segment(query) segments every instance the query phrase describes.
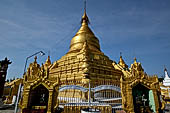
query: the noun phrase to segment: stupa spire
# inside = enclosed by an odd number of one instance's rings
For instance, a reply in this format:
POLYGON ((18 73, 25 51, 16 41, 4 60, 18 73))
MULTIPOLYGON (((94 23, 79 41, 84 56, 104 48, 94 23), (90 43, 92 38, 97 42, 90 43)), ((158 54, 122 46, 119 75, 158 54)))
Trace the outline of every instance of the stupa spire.
POLYGON ((81 48, 82 49, 85 42, 88 44, 89 50, 96 52, 97 52, 101 53, 100 48, 99 42, 98 38, 97 38, 89 27, 88 24, 89 24, 89 20, 87 15, 86 12, 86 1, 84 1, 84 13, 81 19, 81 26, 80 28, 74 37, 72 38, 70 46, 70 49, 68 53, 79 52, 80 52, 81 48))
POLYGON ((86 0, 84 2, 84 13, 82 17, 81 22, 83 24, 89 24, 90 23, 88 17, 86 13, 86 0))
POLYGON ((164 68, 165 78, 169 78, 169 77, 166 67, 164 68))
POLYGON ((84 12, 86 12, 86 0, 84 0, 84 12))

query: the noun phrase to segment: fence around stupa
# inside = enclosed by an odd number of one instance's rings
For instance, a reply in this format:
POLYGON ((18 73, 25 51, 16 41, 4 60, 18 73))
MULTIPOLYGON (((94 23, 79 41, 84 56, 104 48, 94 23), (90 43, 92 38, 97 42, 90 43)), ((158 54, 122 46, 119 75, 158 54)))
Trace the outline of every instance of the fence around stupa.
POLYGON ((81 86, 75 85, 66 85, 59 88, 59 92, 61 92, 67 90, 79 90, 83 92, 89 92, 89 89, 91 93, 90 94, 92 98, 89 99, 91 100, 86 99, 84 100, 80 98, 63 97, 61 96, 58 97, 59 103, 59 107, 64 109, 63 113, 80 113, 82 109, 89 108, 98 109, 102 112, 100 113, 114 113, 118 110, 122 110, 121 103, 121 94, 120 96, 121 91, 120 87, 112 85, 101 85, 94 87, 90 88, 86 88, 81 86), (113 91, 114 93, 111 92, 113 91))

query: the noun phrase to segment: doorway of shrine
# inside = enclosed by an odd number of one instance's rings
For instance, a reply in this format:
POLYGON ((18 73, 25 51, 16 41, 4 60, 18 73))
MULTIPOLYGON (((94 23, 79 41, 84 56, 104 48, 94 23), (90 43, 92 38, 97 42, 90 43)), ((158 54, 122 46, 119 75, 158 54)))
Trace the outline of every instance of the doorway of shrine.
POLYGON ((47 88, 42 85, 40 85, 35 88, 31 90, 29 98, 29 107, 31 111, 29 112, 34 113, 34 112, 41 113, 45 113, 47 112, 48 102, 49 92, 47 88))
POLYGON ((133 98, 134 112, 137 113, 151 113, 155 111, 155 105, 154 98, 152 90, 149 89, 141 84, 136 85, 134 88, 133 86, 132 92, 133 98))

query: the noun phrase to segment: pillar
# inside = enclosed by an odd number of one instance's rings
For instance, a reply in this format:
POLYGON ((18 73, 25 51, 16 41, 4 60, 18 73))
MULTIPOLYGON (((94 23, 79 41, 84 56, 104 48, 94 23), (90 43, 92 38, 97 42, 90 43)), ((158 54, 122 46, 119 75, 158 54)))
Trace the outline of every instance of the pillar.
POLYGON ((48 105, 47 113, 51 113, 52 111, 52 103, 53 93, 53 89, 50 89, 49 92, 48 105))
POLYGON ((133 101, 132 88, 128 89, 128 93, 127 91, 128 95, 126 96, 130 98, 126 101, 128 101, 127 105, 129 106, 129 110, 128 108, 129 113, 134 113, 134 106, 133 101))
POLYGON ((27 108, 28 104, 29 93, 30 91, 31 90, 27 89, 23 92, 22 96, 23 94, 22 105, 22 110, 25 108, 27 108))
POLYGON ((154 99, 155 103, 156 113, 159 113, 159 102, 157 93, 156 89, 151 90, 153 91, 154 99))

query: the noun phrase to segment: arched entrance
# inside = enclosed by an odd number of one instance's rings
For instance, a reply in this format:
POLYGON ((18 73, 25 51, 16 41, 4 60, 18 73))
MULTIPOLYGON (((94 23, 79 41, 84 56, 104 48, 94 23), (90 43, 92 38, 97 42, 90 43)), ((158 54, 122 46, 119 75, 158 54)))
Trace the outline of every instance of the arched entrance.
POLYGON ((140 84, 136 85, 134 88, 133 86, 132 92, 133 98, 134 112, 137 113, 152 113, 153 111, 153 107, 154 103, 152 102, 153 96, 152 90, 150 90, 146 87, 140 84))
POLYGON ((30 91, 29 100, 29 105, 28 105, 30 109, 35 110, 35 111, 40 110, 39 112, 43 113, 43 112, 45 113, 47 111, 48 103, 49 92, 47 88, 42 85, 40 85, 30 91))

